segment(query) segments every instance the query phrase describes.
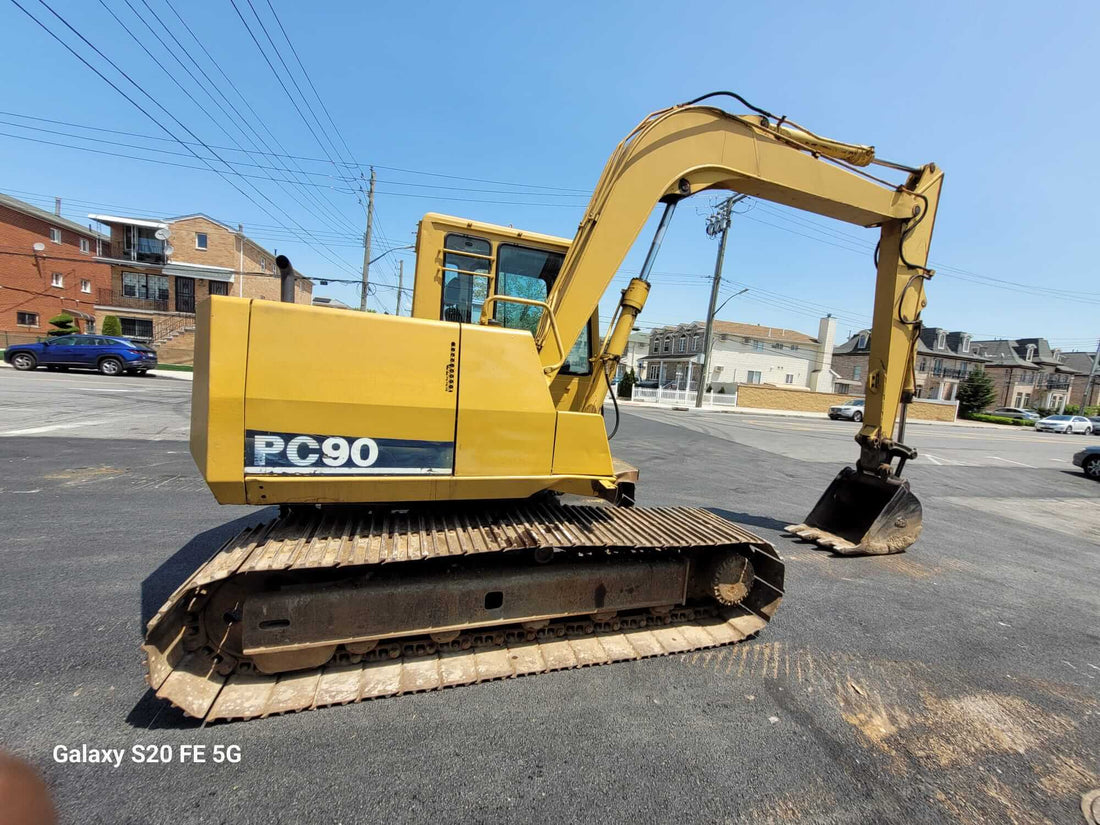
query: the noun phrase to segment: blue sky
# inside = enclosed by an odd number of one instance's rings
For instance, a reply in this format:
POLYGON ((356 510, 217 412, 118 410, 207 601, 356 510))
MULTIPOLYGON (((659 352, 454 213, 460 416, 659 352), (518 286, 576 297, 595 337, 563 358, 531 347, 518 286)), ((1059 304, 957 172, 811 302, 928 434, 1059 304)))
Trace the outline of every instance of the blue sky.
MULTIPOLYGON (((50 208, 61 195, 66 216, 85 222, 88 212, 169 216, 200 211, 235 224, 315 277, 354 278, 361 264, 362 204, 354 191, 360 170, 340 160, 377 166, 377 250, 408 243, 423 212, 438 211, 571 237, 609 151, 648 112, 717 89, 729 89, 832 138, 876 145, 881 156, 914 165, 935 160, 947 175, 931 256, 938 273, 929 287, 925 322, 990 337, 1045 336, 1062 349, 1093 349, 1099 336, 1100 278, 1096 262, 1098 173, 1091 154, 1100 125, 1093 84, 1100 29, 1100 4, 1067 2, 1040 8, 1023 2, 882 4, 869 13, 845 13, 821 3, 566 2, 544 3, 271 2, 337 127, 331 125, 289 50, 285 58, 318 118, 311 134, 228 0, 48 0, 50 6, 153 96, 173 116, 211 146, 262 148, 253 126, 272 151, 304 159, 275 161, 290 171, 269 173, 270 157, 216 149, 246 175, 293 175, 314 185, 297 188, 251 177, 233 179, 249 198, 212 172, 151 163, 138 158, 202 165, 7 0, 0 0, 6 47, 0 55, 5 87, 0 117, 0 190, 50 208), (174 34, 220 89, 200 88, 174 60, 174 53, 200 78, 169 34, 174 34), (110 15, 110 8, 194 97, 193 102, 110 15), (119 157, 31 141, 26 138, 119 153, 119 157), (205 55, 172 8, 207 47, 205 55), (218 104, 244 118, 239 129, 218 104)), ((726 262, 727 294, 748 285, 750 292, 727 303, 719 318, 816 332, 818 316, 832 310, 842 335, 869 322, 873 292, 872 232, 758 202, 735 218, 726 262)), ((704 195, 681 204, 658 261, 645 326, 704 317, 717 243, 705 235, 705 216, 718 196, 704 195)), ((35 0, 18 0, 180 137, 192 139, 35 0)), ((394 310, 397 252, 372 267, 372 308, 394 310)), ((277 70, 283 70, 253 16, 257 11, 277 44, 284 41, 266 0, 235 0, 277 70)), ((316 290, 358 305, 354 287, 331 284, 316 290)), ((637 270, 649 238, 644 232, 623 267, 637 270)))

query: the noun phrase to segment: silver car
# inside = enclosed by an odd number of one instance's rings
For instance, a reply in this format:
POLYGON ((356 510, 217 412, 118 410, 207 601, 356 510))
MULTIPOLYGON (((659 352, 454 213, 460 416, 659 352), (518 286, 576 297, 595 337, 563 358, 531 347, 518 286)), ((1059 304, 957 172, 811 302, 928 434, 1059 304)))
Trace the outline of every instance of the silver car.
POLYGON ((845 402, 840 405, 830 407, 828 413, 829 418, 834 420, 843 418, 859 422, 863 420, 864 412, 864 399, 854 399, 845 402))
POLYGON ((1060 415, 1051 415, 1036 422, 1034 426, 1035 431, 1074 434, 1091 434, 1093 430, 1092 425, 1088 418, 1082 416, 1060 415))

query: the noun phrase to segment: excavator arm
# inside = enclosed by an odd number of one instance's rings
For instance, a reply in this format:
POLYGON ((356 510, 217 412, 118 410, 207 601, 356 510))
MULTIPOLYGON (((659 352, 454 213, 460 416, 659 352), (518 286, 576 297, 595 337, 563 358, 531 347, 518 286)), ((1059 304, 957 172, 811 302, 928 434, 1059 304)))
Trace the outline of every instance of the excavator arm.
MULTIPOLYGON (((855 467, 843 471, 804 523, 791 531, 843 553, 899 552, 913 542, 920 529, 920 505, 899 476, 904 463, 917 454, 894 436, 899 409, 912 395, 912 364, 925 300, 924 283, 931 275, 926 262, 943 175, 934 164, 911 170, 905 183, 897 186, 858 169, 874 161, 874 147, 837 143, 762 115, 733 115, 712 106, 684 105, 653 112, 620 143, 608 160, 546 303, 549 307, 535 336, 547 381, 553 380, 565 356, 564 348, 577 338, 657 203, 665 203, 665 212, 641 273, 625 291, 595 364, 606 373, 620 360, 630 331, 649 294, 648 274, 669 218, 679 200, 706 190, 734 191, 864 227, 880 227, 865 419, 859 435, 860 455, 855 467)), ((593 380, 583 410, 594 413, 603 404, 606 387, 593 380)))

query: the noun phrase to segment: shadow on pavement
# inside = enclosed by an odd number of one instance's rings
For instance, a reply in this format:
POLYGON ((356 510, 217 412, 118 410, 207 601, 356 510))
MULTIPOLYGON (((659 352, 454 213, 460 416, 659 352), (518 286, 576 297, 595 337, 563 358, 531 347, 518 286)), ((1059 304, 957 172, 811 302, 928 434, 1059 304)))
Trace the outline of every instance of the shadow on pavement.
POLYGON ((740 525, 783 531, 785 527, 794 522, 778 520, 770 517, 726 510, 721 508, 703 508, 714 514, 740 525))
POLYGON ((219 547, 243 529, 274 517, 277 513, 277 508, 267 507, 196 535, 141 582, 141 626, 143 634, 146 625, 168 598, 197 568, 211 557, 219 547))
MULTIPOLYGON (((277 514, 277 508, 267 507, 205 531, 195 536, 143 580, 141 591, 141 627, 143 632, 148 622, 169 597, 193 572, 216 552, 221 545, 246 528, 272 518, 277 514)), ((130 725, 147 729, 186 729, 200 726, 202 721, 191 719, 164 700, 157 699, 152 689, 146 691, 125 719, 130 725)))

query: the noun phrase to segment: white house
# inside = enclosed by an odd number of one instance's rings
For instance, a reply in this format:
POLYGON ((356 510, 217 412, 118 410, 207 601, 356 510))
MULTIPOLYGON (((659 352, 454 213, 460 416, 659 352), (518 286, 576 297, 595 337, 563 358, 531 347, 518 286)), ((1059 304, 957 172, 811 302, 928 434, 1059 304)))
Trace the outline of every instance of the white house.
MULTIPOLYGON (((707 383, 717 392, 720 388, 731 389, 741 382, 805 388, 821 392, 831 392, 835 375, 831 367, 836 320, 829 315, 821 320, 817 338, 792 330, 726 321, 715 321, 710 375, 707 383)), ((638 375, 642 380, 656 381, 663 387, 694 389, 702 370, 705 321, 655 328, 650 334, 649 352, 642 361, 645 370, 638 375)))
POLYGON ((633 332, 629 337, 625 350, 619 364, 615 380, 621 379, 628 370, 633 370, 636 376, 640 378, 641 372, 638 362, 648 354, 650 335, 645 332, 633 332))

